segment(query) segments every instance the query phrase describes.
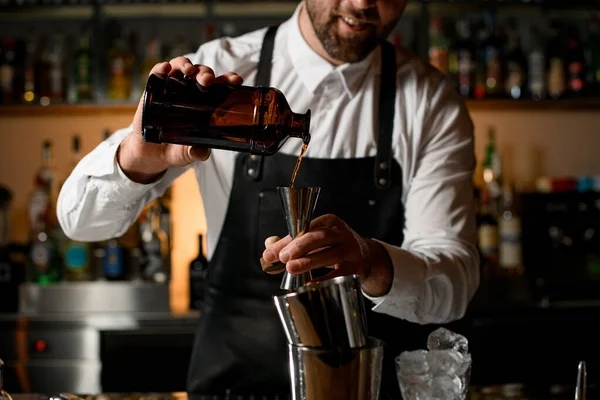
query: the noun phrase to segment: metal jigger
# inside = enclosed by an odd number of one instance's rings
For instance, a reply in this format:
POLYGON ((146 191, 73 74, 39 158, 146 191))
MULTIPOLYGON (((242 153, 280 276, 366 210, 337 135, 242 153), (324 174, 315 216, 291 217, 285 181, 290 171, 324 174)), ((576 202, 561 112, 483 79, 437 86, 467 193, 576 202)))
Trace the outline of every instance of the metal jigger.
MULTIPOLYGON (((302 236, 308 230, 321 188, 319 187, 304 187, 300 188, 290 187, 277 187, 278 193, 286 220, 288 231, 292 239, 302 236)), ((303 286, 313 279, 310 271, 296 276, 292 275, 285 271, 280 288, 284 290, 291 291, 303 286)))

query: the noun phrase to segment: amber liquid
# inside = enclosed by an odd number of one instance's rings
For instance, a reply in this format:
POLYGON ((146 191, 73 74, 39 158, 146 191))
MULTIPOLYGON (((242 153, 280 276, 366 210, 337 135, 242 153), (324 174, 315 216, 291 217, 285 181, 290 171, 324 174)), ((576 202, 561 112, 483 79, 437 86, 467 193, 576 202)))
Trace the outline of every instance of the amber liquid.
POLYGON ((294 187, 295 180, 304 155, 307 149, 308 143, 304 143, 299 156, 296 163, 295 167, 293 171, 290 187, 294 187))

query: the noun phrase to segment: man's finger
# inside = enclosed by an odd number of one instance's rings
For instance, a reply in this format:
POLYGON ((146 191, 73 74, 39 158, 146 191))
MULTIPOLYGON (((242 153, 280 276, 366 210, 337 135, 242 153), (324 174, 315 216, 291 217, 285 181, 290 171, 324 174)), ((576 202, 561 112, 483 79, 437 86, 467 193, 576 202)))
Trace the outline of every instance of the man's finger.
POLYGON ((338 217, 332 214, 326 214, 316 218, 311 221, 309 229, 310 231, 315 230, 321 228, 339 228, 346 227, 346 224, 338 217))
POLYGON ((170 63, 168 62, 163 62, 155 65, 151 70, 149 74, 167 74, 171 71, 172 67, 170 63))
POLYGON ((339 231, 327 228, 322 228, 320 229, 312 230, 293 240, 281 250, 279 254, 281 261, 286 262, 297 258, 302 257, 310 252, 320 248, 328 247, 334 245, 339 244, 341 240, 341 235, 339 231))
POLYGON ((290 274, 297 275, 314 269, 326 267, 332 267, 337 264, 341 264, 344 260, 344 255, 347 253, 342 246, 333 246, 335 247, 330 247, 303 257, 287 262, 286 267, 287 270, 290 274))
POLYGON ((270 246, 280 240, 281 239, 277 236, 271 236, 271 237, 266 238, 264 243, 265 247, 266 248, 270 246))
POLYGON ((287 236, 273 243, 266 248, 263 252, 263 259, 268 263, 273 263, 279 260, 279 254, 282 248, 283 248, 292 241, 290 235, 287 236))
POLYGON ((188 149, 188 154, 191 161, 191 162, 196 161, 207 161, 211 154, 211 149, 206 147, 196 146, 190 146, 188 149))
POLYGON ((169 62, 169 63, 173 69, 179 70, 183 72, 184 73, 192 71, 194 71, 194 66, 192 62, 186 57, 181 56, 173 58, 169 62))
POLYGON ((208 86, 214 83, 216 77, 214 71, 209 67, 204 65, 201 65, 197 66, 198 70, 196 77, 198 83, 203 86, 208 86))
POLYGON ((234 72, 228 72, 215 78, 215 83, 218 83, 234 85, 241 85, 243 82, 243 78, 234 72))

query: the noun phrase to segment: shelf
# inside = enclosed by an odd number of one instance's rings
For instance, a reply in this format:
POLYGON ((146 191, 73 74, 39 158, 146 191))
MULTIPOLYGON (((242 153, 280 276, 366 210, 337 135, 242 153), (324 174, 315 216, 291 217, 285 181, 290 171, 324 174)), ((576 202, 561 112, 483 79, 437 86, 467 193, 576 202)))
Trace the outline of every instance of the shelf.
MULTIPOLYGON (((70 116, 84 116, 126 114, 134 115, 137 104, 131 103, 123 103, 121 104, 72 104, 41 106, 29 105, 14 105, 0 106, 0 117, 19 117, 55 116, 59 117, 70 116)), ((509 111, 513 112, 528 111, 552 111, 577 112, 600 111, 600 99, 584 99, 562 100, 555 101, 549 100, 544 101, 522 100, 490 99, 488 100, 467 100, 467 105, 470 111, 509 111)))
POLYGON ((44 106, 30 105, 12 105, 0 106, 0 117, 27 117, 50 116, 62 117, 67 116, 93 116, 104 115, 127 114, 133 116, 136 110, 137 104, 131 103, 122 103, 118 104, 65 104, 44 106))
POLYGON ((546 100, 537 101, 533 100, 490 99, 484 100, 467 100, 467 105, 470 111, 512 111, 516 112, 523 111, 544 111, 548 110, 555 111, 567 111, 571 112, 586 111, 596 111, 600 110, 600 98, 591 98, 589 99, 546 100))

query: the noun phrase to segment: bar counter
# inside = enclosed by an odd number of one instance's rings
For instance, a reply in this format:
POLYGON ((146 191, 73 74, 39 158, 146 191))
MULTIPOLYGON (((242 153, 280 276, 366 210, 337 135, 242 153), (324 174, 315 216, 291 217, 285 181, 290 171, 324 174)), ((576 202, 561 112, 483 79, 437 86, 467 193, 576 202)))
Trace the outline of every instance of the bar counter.
MULTIPOLYGON (((573 400, 575 391, 574 385, 556 385, 537 387, 530 387, 518 384, 509 384, 505 385, 494 385, 482 387, 472 387, 466 400, 564 400, 573 400)), ((291 400, 291 396, 267 396, 259 394, 241 396, 231 393, 219 395, 198 394, 190 395, 184 392, 176 392, 174 393, 106 393, 94 395, 77 395, 85 400, 291 400)), ((13 400, 48 400, 51 396, 56 400, 62 400, 55 394, 50 395, 42 394, 20 394, 11 394, 13 400)), ((589 385, 586 400, 598 400, 598 392, 595 385, 589 385)), ((380 400, 402 400, 380 397, 380 400)))

